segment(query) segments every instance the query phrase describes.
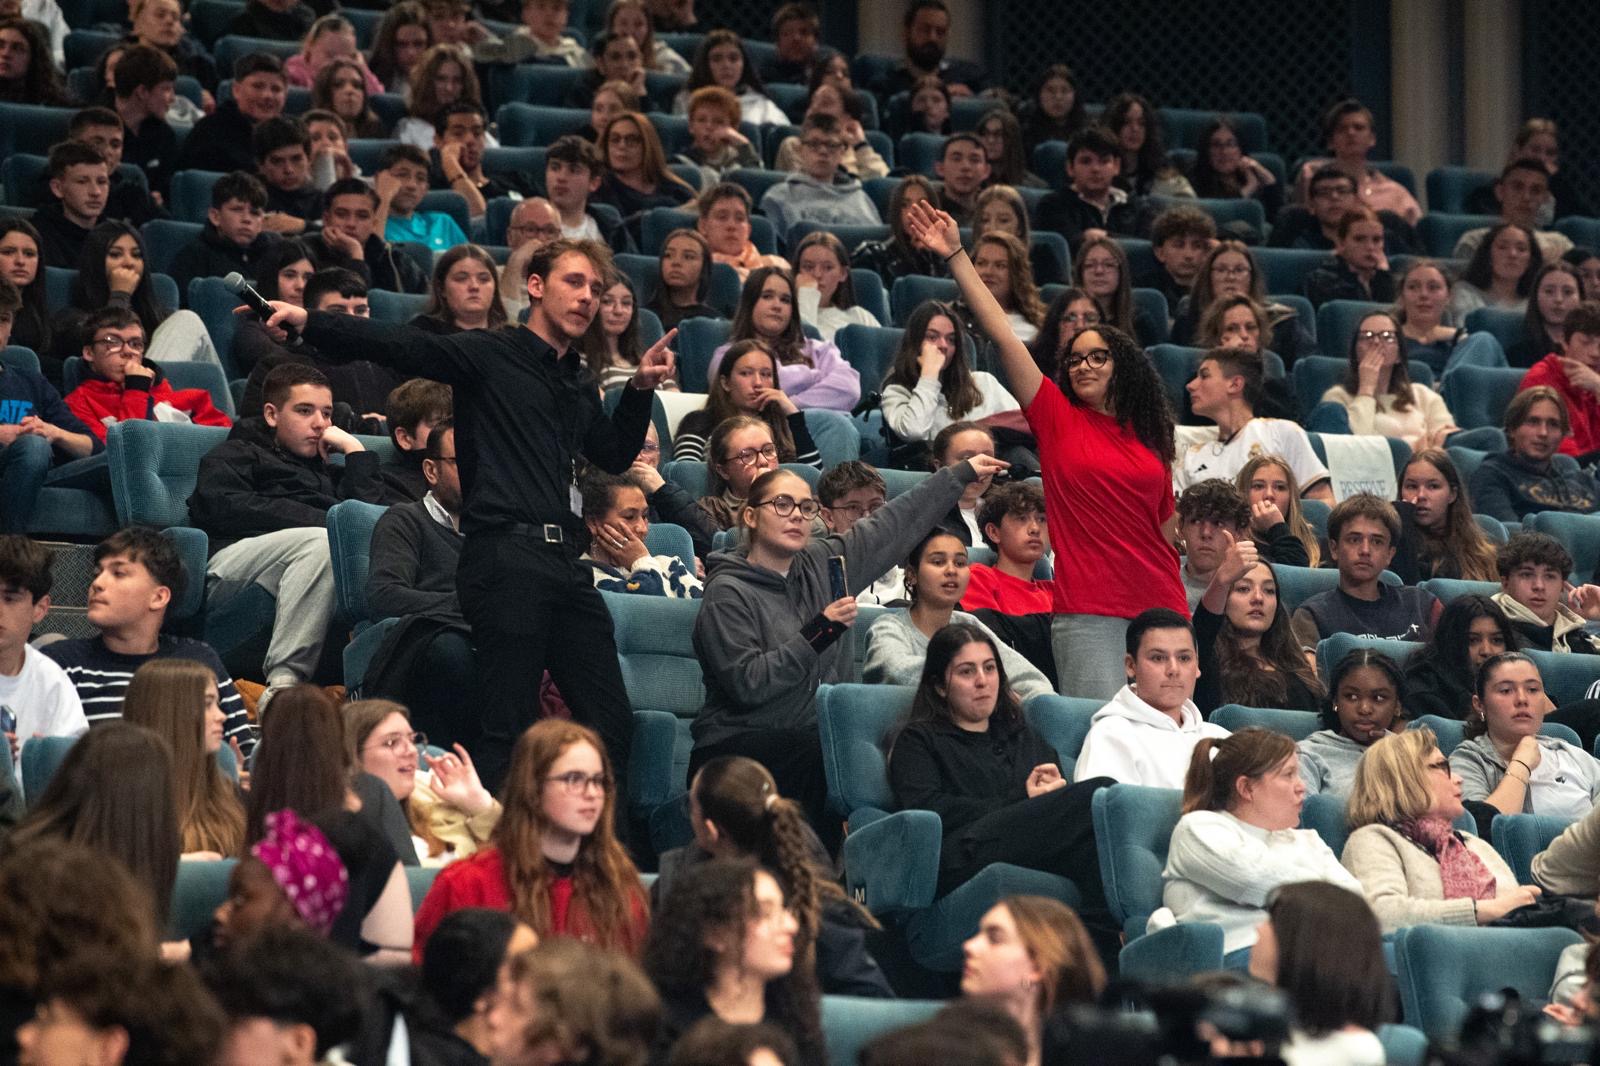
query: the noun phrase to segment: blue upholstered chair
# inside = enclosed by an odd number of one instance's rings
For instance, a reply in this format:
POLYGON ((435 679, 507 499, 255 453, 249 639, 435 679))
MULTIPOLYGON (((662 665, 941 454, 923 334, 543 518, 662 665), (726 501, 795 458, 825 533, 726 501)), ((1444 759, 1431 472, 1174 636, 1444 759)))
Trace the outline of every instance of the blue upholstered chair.
POLYGON ((937 1000, 894 1000, 847 996, 827 995, 821 999, 821 1021, 828 1054, 828 1066, 856 1066, 860 1050, 878 1036, 930 1019, 945 1003, 937 1000))
POLYGON ((1063 774, 1069 781, 1073 777, 1076 760, 1080 753, 1094 714, 1104 703, 1098 700, 1047 694, 1040 694, 1027 701, 1023 709, 1028 722, 1055 750, 1060 760, 1063 774))
POLYGON ((1430 210, 1455 214, 1464 214, 1469 196, 1480 189, 1492 186, 1499 175, 1495 172, 1475 169, 1459 166, 1442 166, 1429 171, 1424 179, 1430 210))
POLYGON ((1524 527, 1554 537, 1566 547, 1575 562, 1569 578, 1575 584, 1583 584, 1592 582, 1600 561, 1600 515, 1580 514, 1556 511, 1543 511, 1529 515, 1524 527))
POLYGON ((1318 673, 1325 680, 1331 678, 1333 668, 1350 652, 1362 648, 1369 648, 1381 652, 1403 668, 1405 661, 1424 646, 1420 643, 1379 638, 1366 638, 1347 633, 1336 633, 1320 641, 1316 652, 1318 673))
POLYGON ((1501 590, 1498 583, 1445 578, 1433 578, 1420 582, 1419 587, 1435 596, 1442 604, 1447 605, 1456 599, 1466 595, 1492 595, 1501 590))
POLYGON ((440 867, 416 866, 403 866, 406 877, 413 911, 415 913, 430 890, 433 882, 439 871, 440 867))
MULTIPOLYGON (((1585 698, 1590 687, 1600 679, 1600 656, 1564 653, 1559 654, 1540 650, 1530 650, 1526 652, 1538 667, 1546 690, 1557 706, 1564 706, 1585 698)), ((1563 738, 1576 742, 1575 736, 1569 736, 1565 733, 1555 733, 1563 738)), ((1550 733, 1553 725, 1547 722, 1543 732, 1550 733)))
POLYGON ((377 320, 403 325, 424 312, 431 297, 425 294, 400 293, 381 289, 370 289, 368 295, 371 317, 377 320))
POLYGON ((1495 849, 1506 861, 1516 875, 1519 884, 1534 884, 1532 862, 1534 857, 1547 848, 1572 823, 1568 819, 1536 814, 1501 814, 1496 816, 1491 824, 1492 843, 1495 849))
POLYGON ((1298 742, 1322 728, 1321 717, 1314 712, 1273 708, 1246 707, 1238 704, 1227 704, 1212 711, 1209 721, 1231 731, 1247 728, 1259 728, 1286 735, 1298 742))
MULTIPOLYGON (((1465 740, 1465 723, 1459 720, 1448 719, 1433 715, 1423 715, 1409 723, 1408 729, 1429 728, 1434 732, 1441 752, 1448 756, 1465 740)), ((1580 738, 1572 729, 1564 725, 1547 721, 1541 727, 1540 734, 1566 741, 1576 746, 1580 746, 1580 738)))
POLYGON ((358 501, 344 501, 329 509, 327 519, 330 552, 334 576, 337 609, 340 619, 354 629, 354 637, 345 647, 343 654, 345 686, 353 692, 359 692, 370 661, 385 637, 400 619, 376 617, 367 598, 367 582, 370 571, 372 537, 377 522, 387 508, 358 501))
POLYGON ((211 927, 215 911, 228 898, 228 884, 237 859, 225 859, 213 861, 185 861, 179 863, 167 924, 167 939, 185 940, 206 934, 211 927))
POLYGON ((26 801, 30 807, 36 804, 75 742, 76 737, 47 736, 24 738, 21 749, 21 781, 26 801))
POLYGON ((1421 923, 1401 930, 1395 935, 1394 946, 1404 1017, 1434 1040, 1447 1040, 1455 1035, 1470 1006, 1480 994, 1513 988, 1529 1003, 1546 999, 1558 955, 1568 946, 1583 942, 1578 933, 1565 929, 1526 929, 1461 928, 1421 923))

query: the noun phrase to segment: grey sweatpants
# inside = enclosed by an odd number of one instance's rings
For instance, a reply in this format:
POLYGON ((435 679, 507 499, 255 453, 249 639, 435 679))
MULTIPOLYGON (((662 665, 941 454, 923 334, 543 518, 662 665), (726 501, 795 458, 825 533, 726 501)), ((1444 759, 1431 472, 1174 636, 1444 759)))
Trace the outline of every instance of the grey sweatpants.
POLYGON ((1057 668, 1058 690, 1064 696, 1109 700, 1128 682, 1124 665, 1126 632, 1130 623, 1128 619, 1094 615, 1057 615, 1052 619, 1051 634, 1052 648, 1057 668))
POLYGON ((277 531, 236 542, 216 554, 207 566, 207 594, 209 605, 220 608, 255 584, 276 597, 276 611, 264 668, 268 686, 311 681, 321 655, 336 600, 328 538, 325 527, 317 526, 277 531))

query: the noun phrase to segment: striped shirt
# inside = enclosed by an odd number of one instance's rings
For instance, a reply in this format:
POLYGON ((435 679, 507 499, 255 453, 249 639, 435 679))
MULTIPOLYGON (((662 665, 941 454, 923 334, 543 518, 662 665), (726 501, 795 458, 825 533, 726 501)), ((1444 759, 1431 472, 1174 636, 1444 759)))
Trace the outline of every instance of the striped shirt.
POLYGON ((248 757, 256 743, 256 732, 249 720, 245 705, 220 659, 210 646, 198 640, 161 635, 156 653, 145 655, 128 655, 113 652, 106 648, 101 637, 63 640, 50 643, 39 650, 62 667, 76 688, 91 728, 121 718, 124 694, 136 670, 147 661, 163 658, 181 658, 195 661, 211 669, 216 677, 220 707, 224 714, 224 739, 237 739, 242 752, 248 757))

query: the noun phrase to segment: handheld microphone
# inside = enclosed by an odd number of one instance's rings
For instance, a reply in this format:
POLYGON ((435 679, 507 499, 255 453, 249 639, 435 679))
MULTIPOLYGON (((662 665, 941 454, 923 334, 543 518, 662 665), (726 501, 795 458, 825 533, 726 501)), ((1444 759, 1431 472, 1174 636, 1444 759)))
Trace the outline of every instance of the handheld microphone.
MULTIPOLYGON (((238 272, 231 272, 222 279, 225 288, 238 297, 262 323, 266 323, 274 312, 267 300, 238 272)), ((297 331, 291 326, 281 326, 291 341, 297 337, 297 331)))

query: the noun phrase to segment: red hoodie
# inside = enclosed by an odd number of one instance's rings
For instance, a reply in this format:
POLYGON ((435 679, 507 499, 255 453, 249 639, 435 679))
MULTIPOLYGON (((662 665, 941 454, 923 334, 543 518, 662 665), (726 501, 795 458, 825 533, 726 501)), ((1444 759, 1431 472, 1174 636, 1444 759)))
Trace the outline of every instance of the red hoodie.
POLYGON ((1532 366, 1521 381, 1519 391, 1542 385, 1554 388, 1566 400, 1572 432, 1560 443, 1559 452, 1577 457, 1600 448, 1600 400, 1588 391, 1574 388, 1561 364, 1561 356, 1551 353, 1532 366))
POLYGON ((195 424, 228 427, 232 425, 231 419, 213 405, 209 392, 202 389, 175 390, 162 376, 145 388, 137 387, 128 388, 100 377, 89 377, 64 398, 67 406, 94 434, 101 442, 105 442, 108 423, 132 420, 153 420, 156 404, 165 404, 187 413, 195 424))

